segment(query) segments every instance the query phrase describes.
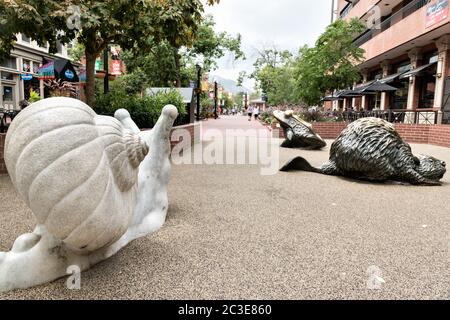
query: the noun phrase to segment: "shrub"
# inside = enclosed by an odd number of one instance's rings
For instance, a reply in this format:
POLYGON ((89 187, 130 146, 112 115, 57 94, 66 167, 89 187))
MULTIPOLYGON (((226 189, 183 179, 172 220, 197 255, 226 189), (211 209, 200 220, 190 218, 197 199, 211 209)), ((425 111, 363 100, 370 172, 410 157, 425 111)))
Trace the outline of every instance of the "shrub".
POLYGON ((40 95, 36 92, 32 90, 30 92, 30 96, 28 100, 29 103, 33 103, 38 101, 42 99, 41 98, 40 95))
POLYGON ((131 95, 127 94, 125 88, 116 86, 107 94, 98 94, 95 109, 98 114, 108 115, 112 116, 117 109, 123 108, 129 111, 132 118, 139 128, 152 128, 158 119, 164 106, 168 104, 171 104, 177 107, 179 115, 174 125, 185 124, 186 110, 182 97, 177 90, 170 90, 163 92, 159 92, 153 95, 141 97, 136 95, 131 95))

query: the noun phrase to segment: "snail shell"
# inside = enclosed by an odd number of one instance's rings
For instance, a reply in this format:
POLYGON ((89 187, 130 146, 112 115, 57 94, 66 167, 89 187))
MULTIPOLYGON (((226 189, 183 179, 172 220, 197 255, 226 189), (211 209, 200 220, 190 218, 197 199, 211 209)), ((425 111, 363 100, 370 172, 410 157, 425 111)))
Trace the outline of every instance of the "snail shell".
POLYGON ((131 221, 137 189, 137 178, 139 165, 148 153, 148 146, 138 136, 127 129, 115 118, 97 115, 90 107, 78 100, 67 98, 51 98, 39 101, 26 108, 14 119, 7 133, 5 144, 5 162, 13 184, 33 212, 39 224, 44 224, 48 231, 72 249, 82 253, 92 252, 116 241, 125 233, 131 221))

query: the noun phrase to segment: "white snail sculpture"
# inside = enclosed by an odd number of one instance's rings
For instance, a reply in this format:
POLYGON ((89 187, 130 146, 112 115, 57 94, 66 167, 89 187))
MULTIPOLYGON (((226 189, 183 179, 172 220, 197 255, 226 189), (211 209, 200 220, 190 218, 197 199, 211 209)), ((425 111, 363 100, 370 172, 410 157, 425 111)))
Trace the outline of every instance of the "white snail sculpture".
POLYGON ((5 144, 5 162, 12 181, 18 192, 31 209, 37 221, 37 226, 33 233, 25 234, 17 238, 10 252, 0 252, 0 291, 29 287, 51 281, 65 275, 68 267, 74 265, 84 270, 114 254, 132 240, 158 230, 164 224, 168 206, 167 189, 170 172, 170 131, 178 114, 175 106, 166 106, 153 130, 141 133, 127 111, 122 109, 116 112, 115 118, 97 115, 90 107, 78 100, 67 98, 49 98, 35 103, 23 110, 13 121, 8 131, 5 144))

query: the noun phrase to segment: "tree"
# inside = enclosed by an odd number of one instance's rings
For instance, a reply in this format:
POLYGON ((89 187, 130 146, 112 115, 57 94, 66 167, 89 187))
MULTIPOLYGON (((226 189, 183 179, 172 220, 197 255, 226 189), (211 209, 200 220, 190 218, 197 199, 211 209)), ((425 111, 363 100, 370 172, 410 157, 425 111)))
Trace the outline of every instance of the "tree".
MULTIPOLYGON (((9 54, 16 39, 16 34, 21 33, 37 41, 39 45, 44 46, 48 43, 51 54, 56 52, 57 41, 65 44, 75 39, 85 47, 86 67, 86 96, 88 105, 95 106, 95 60, 110 43, 115 43, 123 49, 129 49, 136 46, 145 51, 148 47, 147 39, 151 37, 157 42, 167 39, 171 44, 178 45, 189 44, 195 36, 198 21, 203 11, 203 6, 200 0, 137 0, 133 1, 115 0, 94 1, 90 0, 28 0, 24 1, 2 0, 0 4, 0 53, 3 57, 9 54)), ((207 0, 208 4, 218 3, 220 0, 207 0)))
MULTIPOLYGON (((282 51, 274 48, 260 50, 258 53, 259 56, 254 64, 255 71, 249 76, 257 81, 257 86, 262 92, 262 93, 267 95, 269 104, 283 104, 296 102, 296 98, 294 94, 295 88, 295 84, 293 76, 293 67, 294 57, 288 50, 282 51)), ((242 82, 242 80, 245 74, 241 73, 238 81, 242 82)))
POLYGON ((203 60, 203 70, 210 70, 217 67, 216 60, 221 58, 228 52, 232 53, 235 59, 245 58, 244 54, 241 50, 241 39, 240 35, 233 37, 225 32, 217 33, 213 30, 214 22, 212 16, 206 16, 198 22, 195 38, 181 46, 174 44, 174 40, 170 41, 155 42, 153 38, 147 39, 149 50, 143 51, 136 47, 131 50, 126 51, 123 55, 127 68, 131 72, 137 70, 141 70, 148 75, 148 83, 153 86, 188 86, 190 81, 197 78, 195 66, 197 60, 203 60))
POLYGON ((363 31, 365 27, 357 18, 348 21, 338 20, 326 28, 326 31, 319 37, 314 48, 302 47, 299 51, 299 56, 296 58, 294 75, 296 83, 296 93, 299 99, 310 105, 318 105, 324 93, 346 88, 352 85, 359 80, 360 74, 357 65, 363 61, 364 57, 364 50, 353 44, 353 40, 355 35, 363 31))

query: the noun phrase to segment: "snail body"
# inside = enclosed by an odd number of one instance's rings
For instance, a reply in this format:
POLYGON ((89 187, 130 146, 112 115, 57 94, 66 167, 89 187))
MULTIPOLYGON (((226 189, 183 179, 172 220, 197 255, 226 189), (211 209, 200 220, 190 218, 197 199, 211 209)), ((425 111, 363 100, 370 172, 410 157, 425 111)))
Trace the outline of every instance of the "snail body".
POLYGON ((35 103, 20 112, 11 125, 6 136, 5 149, 5 162, 12 181, 18 192, 31 209, 38 223, 45 226, 48 231, 73 251, 86 254, 104 247, 117 241, 127 230, 131 221, 136 200, 137 184, 139 166, 149 151, 147 144, 134 132, 124 127, 120 121, 115 118, 97 115, 90 107, 78 100, 67 98, 50 98, 35 103))

